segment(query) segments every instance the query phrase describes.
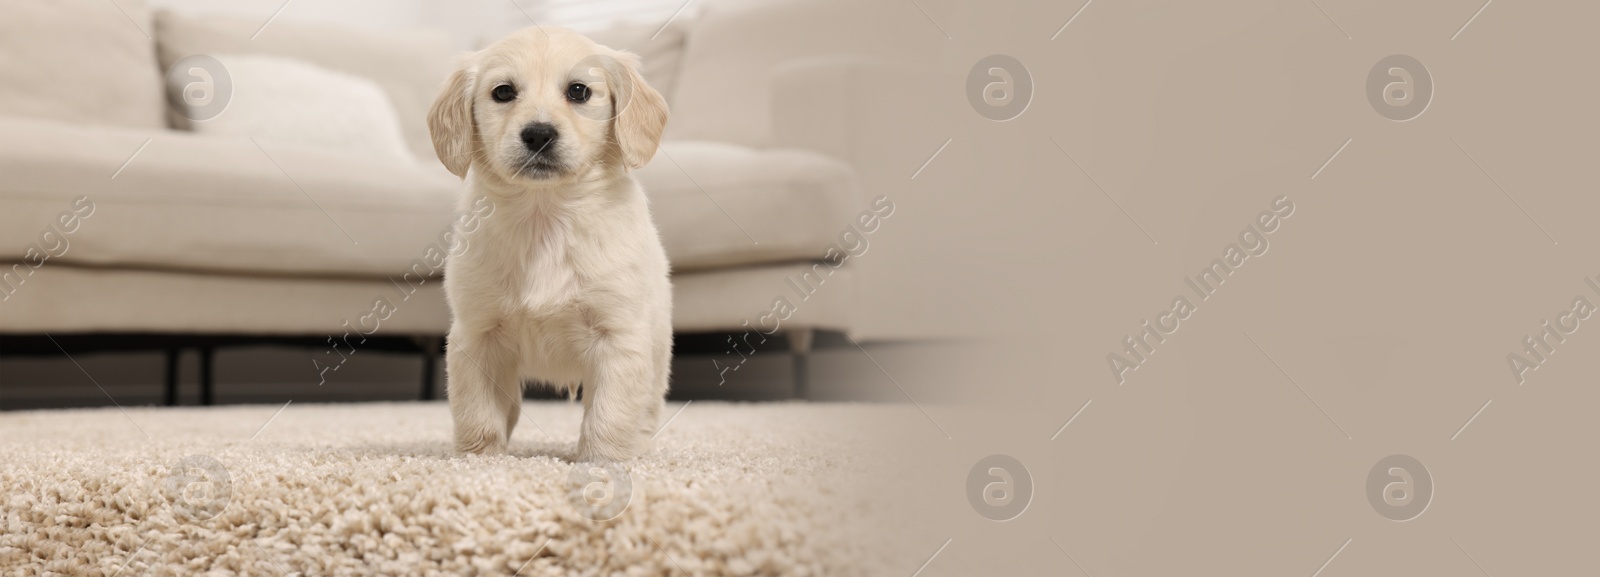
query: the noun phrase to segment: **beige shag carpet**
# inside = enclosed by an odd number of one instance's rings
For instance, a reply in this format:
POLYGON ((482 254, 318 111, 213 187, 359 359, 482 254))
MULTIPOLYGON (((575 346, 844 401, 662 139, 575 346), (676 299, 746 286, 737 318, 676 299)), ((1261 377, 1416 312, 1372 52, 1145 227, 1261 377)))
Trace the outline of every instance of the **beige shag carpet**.
POLYGON ((564 402, 527 402, 507 457, 452 456, 448 406, 440 403, 89 409, 0 413, 0 575, 871 575, 900 571, 905 559, 891 559, 874 539, 885 533, 874 522, 874 501, 860 491, 873 459, 860 427, 904 410, 888 405, 671 403, 665 415, 684 409, 660 431, 650 454, 612 471, 571 464, 582 407, 564 402))

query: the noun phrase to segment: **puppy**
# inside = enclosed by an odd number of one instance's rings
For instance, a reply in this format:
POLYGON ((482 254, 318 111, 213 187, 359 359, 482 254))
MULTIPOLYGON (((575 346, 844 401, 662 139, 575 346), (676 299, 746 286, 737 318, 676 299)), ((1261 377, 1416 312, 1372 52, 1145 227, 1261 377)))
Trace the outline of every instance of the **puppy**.
POLYGON ((666 102, 640 77, 638 56, 606 48, 568 30, 547 27, 524 29, 479 52, 466 55, 431 108, 428 121, 436 154, 446 167, 469 184, 461 203, 466 211, 486 199, 495 209, 474 231, 461 231, 471 248, 447 263, 444 284, 454 319, 448 336, 447 378, 457 452, 502 455, 520 412, 523 382, 534 381, 581 394, 584 411, 576 457, 580 461, 621 461, 641 454, 659 419, 668 385, 672 340, 669 267, 642 189, 629 173, 653 157, 667 118, 666 102))

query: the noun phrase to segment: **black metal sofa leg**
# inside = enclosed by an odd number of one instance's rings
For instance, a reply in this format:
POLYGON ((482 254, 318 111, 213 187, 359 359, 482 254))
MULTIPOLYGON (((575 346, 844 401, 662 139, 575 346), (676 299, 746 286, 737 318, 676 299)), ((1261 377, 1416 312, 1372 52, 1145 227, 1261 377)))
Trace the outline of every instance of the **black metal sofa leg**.
POLYGON ((166 353, 165 388, 164 401, 165 406, 178 406, 178 374, 181 349, 177 348, 167 348, 166 353))
POLYGON ((199 349, 200 357, 201 404, 207 406, 214 405, 214 354, 215 350, 211 347, 203 347, 199 349))

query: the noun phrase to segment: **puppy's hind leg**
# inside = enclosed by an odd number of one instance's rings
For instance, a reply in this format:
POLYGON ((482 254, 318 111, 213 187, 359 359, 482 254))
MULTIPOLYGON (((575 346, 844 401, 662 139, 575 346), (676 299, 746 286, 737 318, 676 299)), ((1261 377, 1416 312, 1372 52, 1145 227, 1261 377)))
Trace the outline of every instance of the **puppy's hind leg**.
POLYGON ((513 397, 506 402, 506 436, 508 441, 515 428, 518 423, 522 406, 522 396, 523 390, 519 379, 514 386, 507 389, 507 394, 513 397))
POLYGON ((513 350, 486 336, 470 337, 451 331, 447 353, 447 388, 454 424, 455 450, 460 453, 489 454, 504 454, 511 432, 521 408, 521 386, 515 371, 517 360, 513 350))

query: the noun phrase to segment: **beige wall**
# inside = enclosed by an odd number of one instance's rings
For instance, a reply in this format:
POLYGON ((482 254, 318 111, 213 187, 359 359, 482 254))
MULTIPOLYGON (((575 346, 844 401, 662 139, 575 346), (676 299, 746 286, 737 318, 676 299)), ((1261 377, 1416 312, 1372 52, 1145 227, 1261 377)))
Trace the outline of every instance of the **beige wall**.
MULTIPOLYGON (((1032 73, 1034 99, 1020 118, 994 123, 963 103, 928 120, 954 140, 911 187, 901 225, 920 220, 908 244, 937 244, 950 258, 927 270, 919 297, 932 312, 954 311, 969 329, 992 337, 960 359, 929 356, 921 364, 964 368, 937 372, 909 362, 886 366, 951 437, 914 412, 903 454, 916 456, 901 480, 926 492, 894 498, 916 506, 896 523, 916 535, 905 560, 908 575, 950 540, 919 575, 1507 575, 1587 572, 1598 469, 1589 449, 1600 430, 1593 413, 1600 333, 1586 319, 1520 386, 1506 360, 1546 319, 1556 324, 1577 297, 1600 303, 1583 278, 1600 274, 1591 168, 1596 149, 1594 6, 1579 3, 1493 2, 1472 20, 1484 1, 1277 0, 1206 2, 1094 0, 1055 40, 1050 39, 1085 3, 1075 1, 922 3, 950 36, 938 61, 949 91, 960 91, 973 64, 992 53, 1014 56, 1032 73), (969 500, 968 473, 991 453, 1018 458, 1034 480, 1031 504, 1020 517, 1003 523, 985 519, 969 500), (1417 58, 1435 80, 1430 106, 1409 122, 1391 120, 1369 101, 1367 78, 1379 60, 1399 53, 1417 58), (1296 212, 1207 300, 1186 285, 1281 195, 1293 201, 1296 212), (1369 489, 1369 474, 1387 455, 1410 455, 1430 472, 1434 491, 1421 515, 1403 523, 1383 516, 1382 485, 1404 480, 1381 471, 1379 490, 1369 489), (1197 309, 1120 386, 1106 360, 1181 295, 1197 309)), ((942 139, 918 136, 903 145, 930 155, 942 139)))

